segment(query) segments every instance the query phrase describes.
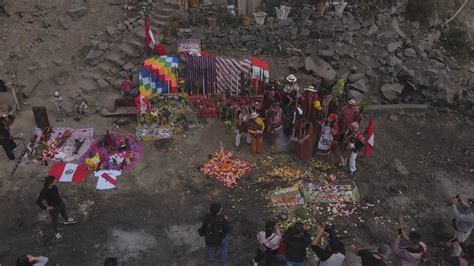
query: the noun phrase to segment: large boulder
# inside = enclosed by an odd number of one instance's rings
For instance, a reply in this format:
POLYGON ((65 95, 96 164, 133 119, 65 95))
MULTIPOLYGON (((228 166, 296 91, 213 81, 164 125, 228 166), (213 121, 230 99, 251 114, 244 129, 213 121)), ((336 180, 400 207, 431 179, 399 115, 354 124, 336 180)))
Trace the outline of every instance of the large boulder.
POLYGON ((403 91, 404 87, 402 84, 396 83, 386 83, 382 86, 381 91, 381 92, 384 98, 391 102, 396 101, 400 96, 403 91))
POLYGON ((305 58, 304 64, 305 70, 309 73, 327 80, 334 80, 336 77, 336 72, 328 62, 317 56, 309 56, 305 58))

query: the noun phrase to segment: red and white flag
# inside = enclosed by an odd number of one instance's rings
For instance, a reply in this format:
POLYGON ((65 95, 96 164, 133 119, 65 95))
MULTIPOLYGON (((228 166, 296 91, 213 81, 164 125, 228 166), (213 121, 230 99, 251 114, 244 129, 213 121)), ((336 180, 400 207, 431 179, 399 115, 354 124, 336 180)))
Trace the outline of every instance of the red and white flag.
POLYGON ((146 45, 152 49, 154 49, 155 43, 154 35, 153 34, 151 30, 150 23, 148 16, 148 14, 145 18, 145 22, 146 40, 146 45))
POLYGON ((252 58, 252 72, 251 70, 252 85, 255 90, 257 94, 263 94, 265 89, 265 85, 269 82, 270 76, 269 70, 269 66, 268 62, 262 59, 256 58, 252 58))
POLYGON ((86 166, 70 163, 54 163, 52 167, 49 172, 49 175, 54 176, 56 180, 59 180, 59 182, 84 182, 88 175, 88 170, 86 166))
POLYGON ((364 155, 367 156, 371 156, 373 151, 374 145, 374 135, 375 125, 374 120, 372 117, 371 119, 366 130, 366 139, 364 155))
POLYGON ((117 178, 121 175, 121 171, 117 170, 102 170, 100 171, 95 171, 94 174, 98 179, 96 189, 100 190, 111 189, 115 188, 116 186, 117 178))

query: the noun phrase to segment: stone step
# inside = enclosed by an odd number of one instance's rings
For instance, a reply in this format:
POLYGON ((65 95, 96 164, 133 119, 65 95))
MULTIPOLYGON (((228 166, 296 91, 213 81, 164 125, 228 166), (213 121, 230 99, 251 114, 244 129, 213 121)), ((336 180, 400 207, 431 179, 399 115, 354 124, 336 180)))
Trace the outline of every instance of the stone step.
POLYGON ((134 58, 136 55, 140 53, 139 51, 130 45, 126 43, 123 43, 118 47, 121 52, 125 55, 130 58, 134 58))
POLYGON ((150 22, 152 22, 156 19, 157 20, 166 21, 170 21, 172 17, 171 14, 153 14, 153 17, 150 22))
POLYGON ((155 20, 152 22, 151 23, 152 28, 153 26, 160 27, 165 27, 169 26, 170 22, 170 21, 155 20))
POLYGON ((141 41, 134 39, 128 39, 126 42, 138 50, 140 50, 144 49, 145 45, 145 41, 141 41))
POLYGON ((167 5, 167 7, 160 8, 160 7, 154 9, 153 15, 171 15, 177 10, 173 8, 172 8, 167 5))
POLYGON ((105 56, 105 60, 109 61, 111 63, 116 66, 121 68, 122 65, 126 63, 125 62, 122 56, 118 53, 111 53, 105 56))
POLYGON ((108 61, 103 61, 105 62, 101 62, 98 66, 97 64, 97 71, 105 77, 111 76, 110 77, 116 76, 121 69, 117 65, 112 63, 108 61))

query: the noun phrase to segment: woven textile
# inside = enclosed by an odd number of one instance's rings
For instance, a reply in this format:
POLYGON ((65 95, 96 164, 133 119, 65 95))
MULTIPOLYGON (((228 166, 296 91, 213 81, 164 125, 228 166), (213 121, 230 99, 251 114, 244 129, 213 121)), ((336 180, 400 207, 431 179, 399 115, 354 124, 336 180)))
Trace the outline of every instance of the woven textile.
POLYGON ((216 82, 217 90, 222 93, 228 92, 232 95, 236 95, 239 94, 241 85, 241 74, 243 73, 247 74, 250 72, 251 64, 251 59, 238 60, 233 58, 216 57, 216 82))

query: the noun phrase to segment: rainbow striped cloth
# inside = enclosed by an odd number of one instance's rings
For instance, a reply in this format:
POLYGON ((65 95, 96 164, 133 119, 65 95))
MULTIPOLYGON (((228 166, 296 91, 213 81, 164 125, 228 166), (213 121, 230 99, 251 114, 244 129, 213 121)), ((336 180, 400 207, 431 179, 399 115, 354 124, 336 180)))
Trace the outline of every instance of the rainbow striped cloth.
POLYGON ((167 56, 157 56, 147 59, 144 63, 144 67, 140 70, 139 79, 139 90, 141 95, 150 96, 148 95, 163 93, 177 93, 178 91, 177 69, 179 64, 179 58, 176 56, 167 56))

